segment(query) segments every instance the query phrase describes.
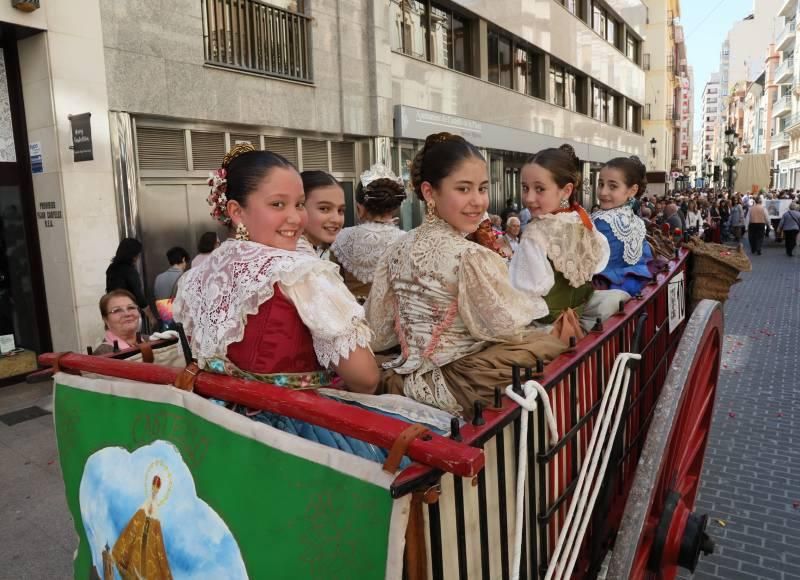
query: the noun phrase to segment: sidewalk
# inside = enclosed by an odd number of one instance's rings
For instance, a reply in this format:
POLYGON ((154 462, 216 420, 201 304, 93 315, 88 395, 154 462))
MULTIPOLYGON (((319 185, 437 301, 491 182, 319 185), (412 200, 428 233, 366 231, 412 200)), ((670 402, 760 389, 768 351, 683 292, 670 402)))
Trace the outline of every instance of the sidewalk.
POLYGON ((77 546, 77 537, 66 505, 53 428, 51 384, 46 382, 32 385, 20 384, 0 389, 0 506, 0 579, 7 580, 72 578, 72 554, 77 546), (11 417, 7 414, 23 409, 46 414, 26 420, 22 416, 11 417), (8 425, 2 420, 11 421, 24 419, 13 425, 8 425))

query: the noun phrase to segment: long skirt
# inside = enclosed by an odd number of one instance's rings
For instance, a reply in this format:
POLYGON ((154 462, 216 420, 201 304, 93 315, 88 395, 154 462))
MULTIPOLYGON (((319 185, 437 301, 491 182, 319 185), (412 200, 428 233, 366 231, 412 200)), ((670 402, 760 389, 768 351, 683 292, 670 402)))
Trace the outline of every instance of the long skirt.
MULTIPOLYGON (((472 419, 475 400, 486 406, 492 405, 495 388, 505 389, 512 382, 512 365, 524 368, 535 368, 537 359, 547 363, 566 350, 567 346, 557 338, 547 333, 533 331, 520 342, 499 343, 493 344, 481 351, 464 357, 439 368, 446 386, 461 408, 460 415, 468 419, 472 419)), ((409 394, 404 391, 404 379, 406 375, 400 375, 391 369, 383 372, 380 391, 389 394, 409 394)), ((432 371, 422 377, 434 391, 432 371)))

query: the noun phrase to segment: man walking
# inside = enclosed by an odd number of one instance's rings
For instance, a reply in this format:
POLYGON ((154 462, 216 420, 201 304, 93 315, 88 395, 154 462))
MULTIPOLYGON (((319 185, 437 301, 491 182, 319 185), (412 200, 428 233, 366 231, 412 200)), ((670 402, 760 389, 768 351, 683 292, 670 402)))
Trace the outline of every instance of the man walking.
POLYGON ((752 255, 762 255, 762 246, 769 220, 768 214, 763 206, 762 199, 760 196, 756 198, 755 203, 748 213, 749 222, 748 227, 748 237, 752 255))
POLYGON ((792 203, 787 211, 783 215, 777 228, 783 233, 786 254, 790 257, 793 256, 793 253, 800 228, 800 212, 796 203, 792 203))

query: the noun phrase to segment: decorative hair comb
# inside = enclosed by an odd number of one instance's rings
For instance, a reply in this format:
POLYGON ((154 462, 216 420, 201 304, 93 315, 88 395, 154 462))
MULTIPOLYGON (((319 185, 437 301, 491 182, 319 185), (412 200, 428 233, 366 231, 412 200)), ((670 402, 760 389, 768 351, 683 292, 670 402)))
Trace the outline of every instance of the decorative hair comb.
POLYGON ((239 156, 245 153, 256 151, 256 148, 252 144, 248 143, 239 143, 232 148, 224 157, 222 163, 222 168, 227 168, 234 159, 239 156))
POLYGON ((404 187, 403 180, 397 176, 387 167, 383 164, 377 163, 369 167, 371 168, 361 174, 360 179, 362 187, 366 188, 373 182, 379 179, 388 179, 398 184, 399 186, 404 187))

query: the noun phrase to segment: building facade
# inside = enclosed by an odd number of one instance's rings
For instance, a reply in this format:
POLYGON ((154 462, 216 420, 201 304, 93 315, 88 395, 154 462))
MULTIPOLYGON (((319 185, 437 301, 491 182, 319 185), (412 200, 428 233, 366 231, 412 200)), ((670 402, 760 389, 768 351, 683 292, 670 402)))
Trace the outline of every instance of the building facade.
MULTIPOLYGON (((206 178, 230 146, 243 141, 284 154, 301 169, 324 169, 339 178, 347 194, 349 224, 356 220, 353 193, 358 174, 375 161, 383 161, 405 176, 416 148, 427 134, 443 130, 463 134, 483 150, 490 168, 492 210, 499 210, 508 198, 519 199, 519 170, 527 156, 543 148, 570 142, 584 161, 584 203, 589 204, 599 165, 616 155, 646 155, 641 118, 646 95, 642 48, 647 8, 636 0, 504 0, 437 3, 426 0, 277 0, 268 5, 254 0, 195 0, 119 2, 112 0, 42 0, 40 9, 28 13, 0 5, 10 115, 1 144, 13 153, 19 192, 2 206, 5 239, 16 226, 26 240, 3 268, 22 285, 8 290, 10 314, 1 329, 28 350, 81 350, 100 341, 103 326, 96 303, 105 290, 105 270, 120 237, 137 236, 145 246, 141 268, 147 288, 166 265, 164 250, 178 244, 193 252, 199 235, 218 226, 208 215, 206 178)), ((421 217, 420 205, 410 198, 400 211, 404 227, 412 227, 421 217)))
POLYGON ((680 0, 646 0, 648 15, 645 44, 646 88, 644 119, 644 134, 650 148, 647 165, 648 169, 648 181, 652 193, 662 195, 675 186, 674 178, 681 171, 681 99, 682 85, 681 78, 689 75, 682 29, 678 22, 680 17, 680 0))
POLYGON ((798 46, 796 30, 798 11, 798 0, 785 0, 778 13, 783 26, 775 48, 780 51, 780 63, 775 74, 778 96, 773 105, 773 114, 776 119, 776 130, 772 148, 774 173, 773 180, 775 187, 781 189, 800 189, 800 89, 800 59, 794 59, 798 46))
POLYGON ((703 89, 701 105, 702 107, 699 155, 696 159, 701 171, 704 185, 709 187, 713 180, 713 168, 714 162, 717 158, 716 145, 717 145, 716 134, 721 125, 719 119, 721 109, 720 76, 717 72, 711 74, 703 89))

